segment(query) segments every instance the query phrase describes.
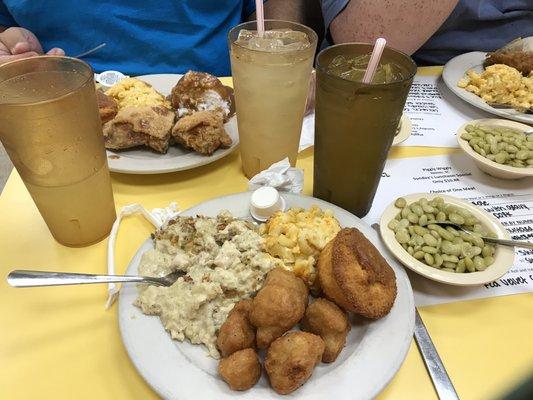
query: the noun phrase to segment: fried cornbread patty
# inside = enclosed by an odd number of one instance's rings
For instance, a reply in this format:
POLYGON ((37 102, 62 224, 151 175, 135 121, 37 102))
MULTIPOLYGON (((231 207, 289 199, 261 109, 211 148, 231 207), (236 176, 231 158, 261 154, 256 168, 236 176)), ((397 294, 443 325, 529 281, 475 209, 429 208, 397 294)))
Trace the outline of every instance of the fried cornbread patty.
POLYGON ((318 263, 318 275, 322 289, 328 298, 346 310, 373 319, 377 319, 387 314, 393 306, 397 291, 395 275, 392 269, 371 242, 358 230, 354 228, 344 228, 337 235, 326 247, 320 255, 318 263))

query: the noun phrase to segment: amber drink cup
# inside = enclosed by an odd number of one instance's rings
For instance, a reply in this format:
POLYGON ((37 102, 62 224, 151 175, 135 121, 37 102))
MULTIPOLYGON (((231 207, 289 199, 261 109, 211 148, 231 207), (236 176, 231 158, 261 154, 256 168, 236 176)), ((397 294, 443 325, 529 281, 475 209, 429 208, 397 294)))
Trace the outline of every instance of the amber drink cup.
POLYGON ((234 86, 242 165, 245 175, 250 178, 274 163, 288 157, 293 167, 296 161, 310 77, 317 41, 317 35, 313 30, 303 25, 285 21, 265 20, 265 38, 253 37, 256 30, 256 21, 238 25, 231 30, 228 35, 233 82, 234 86), (305 44, 300 46, 299 35, 305 40, 305 44), (249 40, 241 32, 250 32, 249 40), (289 32, 284 38, 284 30, 289 32), (276 46, 276 40, 280 45, 276 46))
POLYGON ((62 244, 69 246, 83 246, 99 241, 109 234, 116 215, 93 80, 94 75, 90 66, 80 60, 64 57, 44 56, 15 61, 0 66, 0 139, 55 239, 62 244))
POLYGON ((341 56, 349 59, 372 53, 372 44, 350 43, 330 47, 320 52, 317 58, 317 72, 314 161, 314 196, 333 203, 360 217, 367 214, 371 206, 383 170, 387 155, 393 140, 416 69, 416 65, 410 57, 386 46, 380 64, 393 65, 396 72, 391 82, 364 84, 359 78, 346 79, 331 71, 332 60, 341 56))

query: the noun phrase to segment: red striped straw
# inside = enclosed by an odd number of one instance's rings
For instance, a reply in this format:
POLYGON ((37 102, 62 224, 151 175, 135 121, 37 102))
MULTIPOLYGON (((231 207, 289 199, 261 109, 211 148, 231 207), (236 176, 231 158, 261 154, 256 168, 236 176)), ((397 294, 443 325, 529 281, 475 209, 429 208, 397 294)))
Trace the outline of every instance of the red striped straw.
POLYGON ((256 18, 257 30, 259 37, 263 37, 264 35, 264 15, 263 0, 255 0, 256 6, 256 18))
POLYGON ((380 61, 383 51, 386 45, 386 40, 383 38, 378 38, 375 43, 368 65, 363 78, 362 82, 366 84, 370 84, 373 79, 380 61))

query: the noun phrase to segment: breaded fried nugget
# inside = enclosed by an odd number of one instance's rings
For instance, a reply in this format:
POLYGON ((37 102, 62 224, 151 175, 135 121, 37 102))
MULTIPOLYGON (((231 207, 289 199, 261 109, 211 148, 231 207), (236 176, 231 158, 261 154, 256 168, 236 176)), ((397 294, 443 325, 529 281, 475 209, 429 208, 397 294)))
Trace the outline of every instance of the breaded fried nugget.
POLYGON ((269 348, 266 356, 264 365, 270 380, 271 387, 279 394, 287 394, 292 392, 304 384, 310 377, 316 365, 320 362, 325 346, 323 340, 318 336, 310 333, 297 331, 288 333, 274 341, 269 348))
POLYGON ((232 140, 225 130, 222 117, 220 114, 214 111, 199 111, 190 115, 184 116, 177 121, 172 130, 172 136, 176 142, 201 154, 210 155, 220 147, 226 148, 231 146, 232 140))
POLYGON ((249 316, 250 323, 257 328, 256 339, 258 349, 264 349, 268 347, 270 343, 294 326, 302 317, 308 302, 308 291, 307 287, 303 281, 292 273, 281 268, 276 268, 268 273, 262 288, 257 294, 253 301, 249 316))
POLYGON ((239 350, 253 347, 255 343, 255 329, 249 322, 248 316, 252 303, 252 299, 238 301, 230 312, 226 320, 222 325, 218 333, 217 342, 217 346, 223 358, 226 357, 239 350))
POLYGON ((241 391, 249 389, 255 385, 261 376, 261 365, 258 356, 254 350, 250 348, 240 350, 221 360, 218 366, 218 371, 223 380, 227 383, 232 390, 237 390, 241 391))
POLYGON ((318 274, 321 286, 326 296, 340 306, 347 310, 371 319, 377 319, 387 314, 393 306, 397 291, 395 274, 386 261, 368 239, 358 230, 354 228, 344 228, 337 235, 324 249, 319 258, 318 267, 318 274))
POLYGON ((335 303, 323 298, 319 298, 308 306, 301 324, 302 330, 319 335, 324 341, 325 345, 325 349, 322 358, 322 362, 329 363, 335 361, 345 344, 347 334, 351 328, 348 320, 347 313, 339 308, 335 303))

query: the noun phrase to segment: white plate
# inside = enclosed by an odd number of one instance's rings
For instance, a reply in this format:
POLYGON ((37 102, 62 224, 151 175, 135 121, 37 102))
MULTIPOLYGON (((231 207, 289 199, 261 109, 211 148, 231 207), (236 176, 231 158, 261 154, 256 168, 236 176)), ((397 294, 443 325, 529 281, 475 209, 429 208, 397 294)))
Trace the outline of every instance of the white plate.
MULTIPOLYGON (((495 280, 501 277, 513 266, 515 253, 513 247, 497 245, 494 257, 494 263, 485 270, 472 273, 459 273, 443 271, 429 266, 410 255, 397 241, 394 233, 387 225, 399 212, 393 201, 383 212, 380 222, 380 230, 381 236, 387 247, 401 263, 415 272, 432 280, 453 285, 464 286, 481 285, 495 280)), ((442 197, 446 202, 463 208, 469 211, 480 221, 483 226, 496 234, 498 238, 510 239, 510 234, 495 217, 467 201, 443 194, 417 193, 403 196, 409 205, 423 197, 430 200, 436 197, 442 197)))
MULTIPOLYGON (((314 204, 324 209, 332 209, 342 226, 355 227, 362 231, 374 244, 388 261, 396 275, 398 292, 392 311, 383 318, 372 322, 358 318, 352 318, 352 328, 347 339, 347 345, 333 364, 322 363, 317 366, 308 382, 288 397, 303 399, 369 399, 378 394, 391 379, 400 367, 410 346, 414 327, 414 304, 412 290, 405 271, 386 251, 375 232, 365 223, 345 210, 315 198, 284 193, 283 196, 289 207, 296 206, 307 208, 314 204)), ((170 399, 266 399, 281 399, 269 386, 265 373, 255 387, 245 392, 234 392, 216 375, 217 361, 207 356, 204 347, 172 341, 157 316, 147 316, 131 303, 137 298, 137 289, 134 285, 122 287, 119 300, 119 323, 123 342, 132 361, 142 376, 162 397, 170 399)), ((222 209, 228 209, 234 216, 242 218, 248 216, 248 206, 251 193, 245 192, 214 199, 200 204, 181 214, 194 216, 198 214, 214 216, 222 209)), ((127 269, 127 274, 136 274, 141 254, 153 246, 151 240, 147 240, 140 248, 127 269)))
MULTIPOLYGON (((109 169, 114 172, 137 174, 151 174, 172 172, 190 169, 202 166, 213 162, 231 153, 237 146, 239 142, 237 123, 236 116, 233 116, 225 125, 226 130, 233 142, 230 148, 217 150, 210 156, 202 155, 190 150, 185 149, 178 145, 170 146, 166 154, 160 154, 145 148, 137 148, 129 150, 115 151, 107 150, 109 169)), ((139 76, 136 77, 150 84, 158 91, 166 96, 170 94, 171 90, 182 76, 178 74, 156 74, 139 76)))
POLYGON ((472 159, 479 169, 488 174, 497 178, 506 179, 519 179, 527 177, 533 177, 533 168, 519 168, 501 164, 499 164, 477 153, 466 140, 462 139, 461 136, 465 131, 465 127, 468 125, 476 125, 492 127, 500 126, 523 131, 527 131, 531 128, 527 125, 502 119, 477 119, 464 124, 460 127, 456 135, 457 141, 461 149, 472 159))
POLYGON ((408 139, 411 134, 412 130, 412 125, 410 119, 406 114, 402 114, 402 116, 400 122, 400 128, 398 133, 394 137, 392 145, 396 145, 408 139))
POLYGON ((473 69, 479 73, 483 71, 482 65, 484 61, 486 53, 482 52, 470 52, 455 57, 445 64, 442 76, 445 83, 450 90, 458 96, 469 103, 485 111, 502 117, 530 124, 533 124, 533 115, 529 114, 521 113, 515 110, 509 109, 497 109, 490 106, 477 95, 457 86, 457 84, 469 69, 473 69))

